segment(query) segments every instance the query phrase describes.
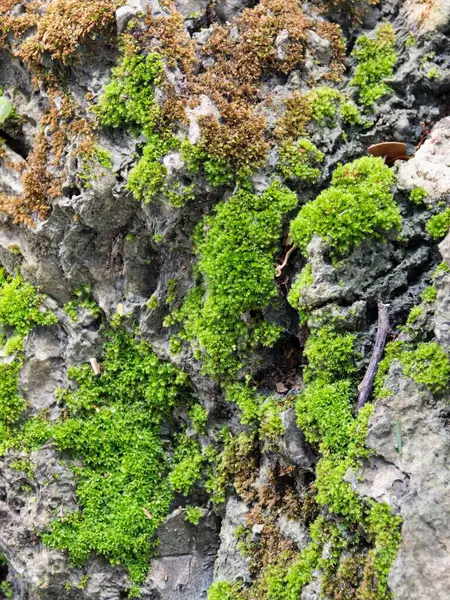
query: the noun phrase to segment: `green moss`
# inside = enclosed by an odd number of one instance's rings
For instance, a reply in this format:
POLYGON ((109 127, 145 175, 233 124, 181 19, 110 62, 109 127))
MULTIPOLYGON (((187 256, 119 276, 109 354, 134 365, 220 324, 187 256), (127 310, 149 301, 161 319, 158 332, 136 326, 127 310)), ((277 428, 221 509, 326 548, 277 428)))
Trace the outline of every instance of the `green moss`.
POLYGON ((181 338, 189 340, 202 360, 203 372, 222 379, 233 376, 241 366, 241 358, 249 349, 259 345, 272 345, 279 334, 279 327, 263 321, 259 313, 277 295, 274 280, 274 260, 281 229, 283 215, 294 208, 297 202, 296 195, 277 182, 261 194, 257 195, 245 189, 239 189, 228 201, 218 204, 211 215, 204 218, 197 228, 195 237, 196 251, 199 258, 198 270, 205 284, 196 286, 188 295, 183 306, 165 321, 166 325, 182 322, 181 338))
POLYGON ((390 92, 390 87, 384 82, 392 75, 398 59, 395 49, 395 35, 393 27, 390 23, 384 23, 378 28, 374 38, 372 39, 365 34, 358 38, 354 49, 352 55, 355 59, 357 64, 351 84, 353 86, 357 88, 359 101, 363 106, 370 107, 374 102, 390 92))
POLYGON ((138 582, 145 578, 154 544, 155 531, 165 518, 173 494, 169 479, 170 463, 160 432, 161 422, 169 416, 184 387, 186 378, 173 367, 160 361, 145 343, 136 343, 133 337, 118 330, 112 332, 106 345, 101 374, 96 377, 88 365, 71 369, 68 375, 78 383, 77 390, 61 393, 60 401, 65 403, 67 418, 60 423, 48 424, 46 434, 51 436, 57 449, 71 454, 74 459, 82 462, 82 467, 72 466, 77 478, 76 498, 80 509, 53 522, 43 539, 48 546, 67 550, 73 563, 81 564, 94 552, 105 557, 113 564, 122 564, 128 569, 131 579, 138 582))
POLYGON ((436 342, 420 343, 415 350, 402 352, 399 358, 404 370, 405 375, 410 377, 418 383, 426 386, 432 393, 437 394, 444 393, 449 385, 450 379, 450 362, 448 356, 442 347, 436 342))
POLYGON ((240 595, 239 593, 242 587, 242 584, 234 584, 227 582, 224 581, 220 582, 216 582, 212 584, 208 591, 208 600, 240 600, 240 595))
POLYGON ((305 345, 304 354, 308 360, 308 365, 304 373, 304 378, 305 382, 309 382, 315 379, 319 379, 325 382, 329 382, 340 378, 345 379, 352 378, 357 371, 355 366, 354 357, 355 353, 354 348, 355 340, 355 336, 349 333, 345 334, 341 334, 329 326, 324 326, 317 330, 313 330, 305 345))
POLYGON ((200 482, 205 464, 205 458, 202 454, 200 444, 195 440, 184 435, 180 435, 178 442, 178 446, 175 453, 175 464, 170 474, 170 483, 174 490, 183 494, 187 495, 196 483, 200 482))
POLYGON ((407 327, 411 327, 419 318, 421 315, 423 311, 422 307, 419 305, 414 307, 413 307, 410 312, 407 319, 406 324, 407 327))
POLYGON ((6 600, 13 600, 14 596, 14 587, 12 583, 6 580, 0 582, 0 593, 4 598, 6 600))
POLYGON ((441 72, 438 66, 432 66, 428 71, 426 75, 429 80, 439 80, 441 76, 441 72))
POLYGON ((312 116, 314 120, 323 125, 326 124, 333 126, 336 120, 342 95, 338 90, 326 86, 313 89, 308 95, 312 110, 312 116))
POLYGON ((305 289, 313 284, 314 280, 313 279, 311 263, 307 263, 300 273, 296 278, 289 292, 288 297, 288 301, 290 305, 297 309, 302 303, 302 294, 305 289))
POLYGON ((87 284, 82 286, 74 292, 74 295, 73 299, 65 303, 63 308, 73 322, 78 322, 78 308, 86 308, 92 315, 96 319, 100 318, 102 314, 102 311, 92 296, 89 286, 87 284))
POLYGON ((314 144, 307 139, 303 138, 293 142, 288 142, 283 145, 280 150, 280 159, 278 165, 278 169, 285 178, 291 180, 298 180, 302 182, 314 182, 321 176, 321 171, 316 167, 324 160, 324 154, 318 150, 314 144))
POLYGON ((247 385, 240 383, 234 383, 228 385, 226 388, 226 400, 237 404, 241 412, 241 422, 246 425, 255 424, 259 422, 260 416, 260 399, 257 394, 256 389, 247 385))
POLYGON ((428 193, 422 187, 418 187, 411 190, 409 197, 410 201, 417 205, 419 205, 423 204, 425 199, 428 195, 428 193))
POLYGON ((158 308, 159 304, 157 297, 154 293, 147 302, 146 305, 146 307, 150 310, 155 310, 158 308))
POLYGON ((270 448, 286 431, 281 418, 281 407, 275 398, 269 397, 262 402, 260 410, 260 419, 259 436, 261 440, 265 441, 270 448))
POLYGON ((291 237, 305 255, 307 246, 314 235, 320 235, 330 248, 334 257, 343 256, 369 236, 380 237, 387 231, 398 229, 401 224, 401 217, 390 190, 395 176, 381 158, 363 157, 345 165, 339 166, 333 174, 331 186, 320 194, 315 200, 304 205, 299 214, 291 223, 291 237))
POLYGON ((185 516, 185 520, 190 523, 194 525, 198 525, 200 521, 203 516, 203 510, 201 507, 187 506, 186 509, 185 516))
POLYGON ((189 416, 191 419, 194 430, 199 434, 204 434, 208 418, 207 410, 200 404, 196 404, 192 406, 189 412, 189 416))
POLYGON ((155 53, 151 53, 146 56, 136 54, 126 55, 119 66, 113 68, 111 82, 107 85, 98 105, 97 110, 101 124, 113 127, 128 127, 138 134, 142 130, 148 134, 156 124, 159 111, 158 107, 154 100, 154 87, 162 81, 164 66, 159 55, 155 53))
POLYGON ((442 213, 432 216, 428 221, 426 225, 426 230, 429 235, 434 239, 438 239, 444 237, 448 232, 450 228, 450 208, 446 208, 442 213))
POLYGON ((234 178, 234 173, 229 161, 222 157, 215 157, 208 154, 201 141, 196 144, 192 144, 186 139, 182 145, 181 150, 183 159, 189 172, 193 174, 203 173, 207 181, 211 186, 216 187, 231 184, 234 178))
POLYGON ((444 393, 450 381, 450 361, 448 356, 442 347, 436 342, 419 343, 415 349, 411 349, 403 343, 398 342, 392 342, 386 346, 384 359, 380 362, 374 386, 377 397, 383 393, 383 384, 393 360, 397 359, 402 366, 405 375, 412 378, 417 383, 424 385, 434 394, 440 394, 444 393))
POLYGON ((432 277, 433 281, 440 273, 446 273, 450 272, 450 269, 447 263, 444 261, 438 264, 433 273, 432 277))
POLYGON ((0 324, 13 328, 16 334, 24 336, 34 327, 54 324, 58 321, 55 316, 49 312, 45 312, 41 309, 43 298, 32 285, 24 281, 22 277, 18 275, 12 278, 7 275, 4 270, 0 269, 0 324))
POLYGON ((432 286, 428 286, 421 294, 421 298, 424 303, 433 303, 436 301, 437 295, 437 291, 433 284, 432 286))

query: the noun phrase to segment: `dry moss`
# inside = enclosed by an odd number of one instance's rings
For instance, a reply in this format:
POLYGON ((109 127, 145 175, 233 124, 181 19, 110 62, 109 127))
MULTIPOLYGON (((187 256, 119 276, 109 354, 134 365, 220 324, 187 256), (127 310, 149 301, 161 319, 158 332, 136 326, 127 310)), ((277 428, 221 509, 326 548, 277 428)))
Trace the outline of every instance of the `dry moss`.
POLYGON ((49 52, 52 58, 66 64, 76 51, 80 44, 95 36, 97 32, 105 31, 115 21, 115 9, 117 5, 116 0, 91 0, 87 1, 73 0, 54 0, 47 5, 43 4, 38 5, 37 9, 39 16, 36 22, 37 28, 34 34, 28 37, 23 43, 17 54, 26 62, 35 63, 39 62, 44 52, 49 52), (39 14, 43 6, 48 6, 43 14, 39 14))

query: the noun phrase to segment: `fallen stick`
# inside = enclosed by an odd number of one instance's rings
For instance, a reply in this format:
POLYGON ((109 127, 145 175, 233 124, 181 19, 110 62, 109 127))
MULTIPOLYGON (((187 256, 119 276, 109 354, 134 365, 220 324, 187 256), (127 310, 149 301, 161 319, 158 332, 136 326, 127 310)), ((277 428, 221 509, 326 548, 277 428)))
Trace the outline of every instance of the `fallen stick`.
POLYGON ((363 379, 358 387, 359 395, 356 410, 359 411, 367 401, 371 392, 374 379, 377 371, 378 365, 381 359, 388 334, 390 330, 389 319, 389 304, 384 304, 381 300, 378 304, 378 327, 374 346, 371 358, 367 370, 363 379))

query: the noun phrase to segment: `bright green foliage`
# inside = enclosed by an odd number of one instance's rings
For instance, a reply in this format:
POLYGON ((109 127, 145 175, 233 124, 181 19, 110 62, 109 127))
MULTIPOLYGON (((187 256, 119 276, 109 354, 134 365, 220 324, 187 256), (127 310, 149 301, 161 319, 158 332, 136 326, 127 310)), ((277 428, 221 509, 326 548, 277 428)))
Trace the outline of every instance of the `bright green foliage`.
POLYGON ((269 397, 263 401, 260 408, 261 420, 259 431, 260 439, 264 440, 270 445, 282 436, 285 432, 285 428, 282 421, 280 412, 281 412, 280 407, 275 398, 269 397))
POLYGON ((241 383, 234 383, 226 386, 226 400, 237 404, 241 411, 241 422, 246 425, 259 423, 260 415, 260 399, 257 394, 256 389, 241 383))
POLYGON ((325 382, 330 382, 336 379, 343 379, 350 378, 356 374, 356 368, 354 362, 354 348, 355 336, 349 333, 344 335, 337 332, 329 326, 325 326, 317 330, 314 330, 309 337, 305 346, 304 353, 308 360, 308 365, 304 373, 304 381, 308 382, 314 379, 319 378, 325 382))
POLYGON ((15 332, 20 335, 25 335, 34 327, 40 325, 50 325, 57 322, 56 316, 49 312, 44 312, 41 310, 42 298, 36 291, 32 285, 24 281, 20 275, 13 278, 7 277, 4 271, 0 269, 0 324, 14 328, 15 332))
POLYGON ((212 584, 208 591, 208 600, 240 600, 240 595, 239 593, 242 586, 239 584, 230 584, 232 583, 221 581, 223 582, 216 582, 212 584))
POLYGON ((433 281, 440 273, 446 273, 450 272, 450 268, 447 263, 444 261, 440 263, 439 263, 435 269, 433 273, 432 277, 433 281))
POLYGON ((418 187, 411 190, 409 197, 410 201, 417 205, 419 205, 423 204, 425 199, 428 195, 428 194, 425 189, 421 187, 418 187))
POLYGON ((96 377, 87 365, 71 369, 69 374, 79 385, 75 391, 65 391, 61 399, 65 403, 69 418, 52 426, 52 435, 56 449, 70 453, 74 458, 83 462, 83 468, 73 467, 78 479, 76 494, 80 508, 53 523, 42 539, 50 546, 67 550, 72 561, 77 564, 84 562, 92 552, 102 555, 113 564, 122 564, 126 566, 133 581, 142 581, 146 575, 154 540, 154 533, 165 517, 172 497, 172 491, 168 477, 170 465, 160 434, 161 421, 168 417, 185 384, 186 377, 171 365, 161 362, 144 342, 137 343, 131 335, 115 330, 106 344, 101 376, 96 377), (150 520, 143 509, 153 516, 150 520))
POLYGON ((2 425, 11 425, 16 422, 23 411, 25 407, 25 402, 18 394, 18 379, 20 371, 22 367, 22 360, 17 359, 10 363, 0 363, 0 438, 1 440, 2 425))
POLYGON ((146 56, 135 54, 125 56, 121 64, 112 70, 112 81, 107 85, 97 108, 100 121, 103 125, 115 127, 126 126, 137 132, 144 130, 145 134, 149 134, 156 123, 159 111, 154 99, 154 86, 161 81, 164 67, 159 55, 155 53, 151 53, 146 56))
POLYGON ((96 159, 101 166, 106 169, 111 170, 113 166, 111 154, 109 151, 99 146, 97 146, 94 151, 96 159))
POLYGON ((192 406, 189 412, 189 417, 191 418, 192 424, 196 433, 200 434, 204 433, 208 417, 207 411, 205 409, 201 404, 196 404, 192 406))
MULTIPOLYGON (((376 594, 375 598, 382 600, 392 598, 388 586, 388 577, 392 563, 395 558, 402 538, 400 533, 401 517, 392 515, 387 504, 373 502, 368 518, 368 530, 374 539, 374 546, 369 555, 370 567, 369 573, 372 575, 372 587, 376 590, 376 594)), ((375 596, 364 596, 362 600, 370 600, 375 596)))
POLYGON ((185 516, 185 520, 190 523, 194 525, 198 525, 200 521, 203 516, 203 511, 201 507, 187 506, 186 509, 185 516))
POLYGON ((439 394, 445 392, 450 382, 450 361, 448 356, 442 347, 436 342, 419 343, 416 349, 410 349, 402 342, 392 342, 386 346, 384 358, 380 362, 374 386, 375 392, 378 396, 383 393, 383 384, 393 360, 396 359, 401 363, 405 375, 412 378, 417 383, 425 385, 433 394, 439 394))
POLYGON ((348 100, 343 100, 340 107, 341 113, 341 117, 343 122, 351 125, 356 125, 362 122, 361 114, 358 108, 352 101, 348 100))
POLYGON ((147 142, 144 147, 142 156, 130 172, 127 183, 127 187, 133 194, 136 199, 148 203, 158 194, 166 191, 165 179, 167 174, 167 170, 160 160, 166 154, 179 146, 178 140, 170 136, 163 140, 158 134, 148 132, 147 135, 147 142))
POLYGON ((159 303, 157 297, 154 293, 147 302, 146 305, 146 307, 150 310, 155 310, 157 307, 158 309, 159 303))
POLYGON ((180 434, 174 460, 175 464, 170 474, 170 482, 174 490, 183 494, 187 495, 195 484, 201 480, 203 470, 206 460, 201 451, 200 445, 195 439, 180 434))
POLYGON ((389 92, 391 90, 384 81, 392 75, 398 59, 395 49, 395 35, 393 27, 390 23, 384 23, 378 29, 373 40, 364 34, 357 40, 355 48, 351 54, 356 60, 357 64, 351 84, 358 89, 359 102, 364 106, 369 107, 377 100, 389 92))
POLYGON ((121 64, 112 71, 112 80, 107 86, 97 108, 100 123, 114 127, 125 126, 135 133, 143 133, 147 140, 141 157, 130 172, 127 183, 127 187, 138 201, 149 202, 158 194, 163 194, 172 206, 182 206, 187 199, 192 199, 192 186, 185 189, 172 189, 166 182, 167 169, 162 163, 163 156, 180 146, 179 141, 168 131, 162 131, 159 122, 159 108, 154 98, 154 89, 162 80, 164 68, 161 59, 157 53, 151 53, 146 56, 136 54, 126 55, 121 64))
POLYGON ((436 80, 440 79, 441 75, 441 72, 438 66, 434 66, 430 68, 427 73, 427 78, 431 80, 436 80))
POLYGON ((333 126, 339 109, 339 105, 342 98, 342 94, 338 90, 327 86, 315 88, 308 94, 312 110, 313 119, 321 124, 327 123, 333 126))
POLYGON ((204 218, 197 228, 195 240, 197 253, 199 257, 198 270, 203 277, 205 288, 198 286, 191 291, 182 308, 165 321, 167 325, 179 321, 183 322, 182 337, 191 341, 202 358, 204 372, 218 378, 226 378, 234 375, 241 366, 241 357, 250 349, 260 344, 272 345, 279 335, 279 328, 262 320, 259 316, 249 317, 250 311, 260 311, 277 295, 274 280, 274 259, 280 234, 283 215, 294 208, 297 202, 295 194, 277 182, 261 194, 257 195, 245 189, 239 189, 228 201, 218 204, 213 213, 204 218))
POLYGON ((436 394, 445 392, 450 382, 450 362, 448 356, 442 347, 436 342, 429 342, 427 343, 420 343, 415 350, 402 352, 399 359, 403 367, 404 373, 418 383, 426 386, 431 392, 436 394))
POLYGON ((437 295, 437 290, 433 284, 432 286, 428 286, 421 294, 421 298, 424 303, 432 303, 436 301, 437 295))
POLYGON ((302 292, 308 287, 312 285, 314 281, 313 277, 311 264, 307 263, 300 273, 296 278, 289 292, 288 297, 288 301, 294 308, 298 309, 302 302, 302 292))
POLYGON ((14 587, 12 583, 6 580, 5 580, 0 583, 0 593, 4 598, 6 600, 13 600, 14 596, 14 587))
POLYGON ((324 160, 324 154, 318 150, 316 146, 305 137, 294 142, 288 142, 281 147, 278 168, 285 179, 298 180, 302 182, 315 182, 322 172, 316 167, 324 160))
POLYGON ((92 296, 88 284, 82 286, 74 292, 74 298, 64 304, 64 310, 73 322, 77 322, 78 318, 77 308, 85 308, 97 319, 101 317, 102 311, 92 296))
POLYGON ((432 216, 428 221, 426 225, 426 230, 429 235, 434 239, 438 239, 444 237, 448 232, 450 228, 450 208, 446 208, 446 210, 439 214, 432 216))
POLYGON ((24 281, 21 276, 10 277, 4 270, 0 268, 0 325, 13 333, 6 342, 4 350, 6 355, 17 354, 12 362, 0 362, 0 440, 2 449, 9 435, 8 429, 18 420, 25 407, 25 403, 18 393, 18 379, 23 363, 23 339, 34 327, 54 324, 57 320, 53 313, 41 311, 42 297, 32 285, 24 281))
POLYGON ((221 157, 214 157, 209 155, 204 148, 201 141, 195 145, 186 140, 182 145, 182 157, 189 172, 196 174, 203 172, 207 182, 214 187, 225 185, 232 183, 234 176, 232 168, 228 161, 221 157))
POLYGON ((345 455, 351 438, 352 428, 354 418, 352 412, 353 389, 350 381, 343 379, 330 384, 320 379, 308 385, 300 395, 296 406, 298 427, 304 432, 307 441, 319 443, 322 451, 326 449, 338 455, 345 455))
POLYGON ((421 315, 423 311, 422 306, 418 305, 412 308, 409 314, 406 322, 406 326, 409 327, 413 325, 419 318, 421 315))
POLYGON ((295 219, 291 222, 291 237, 305 255, 308 244, 314 235, 320 235, 330 248, 333 256, 343 256, 369 236, 380 237, 387 231, 401 227, 401 217, 390 190, 395 178, 394 174, 385 164, 381 158, 363 157, 345 165, 341 165, 334 171, 330 187, 322 192, 315 200, 304 205, 295 219))

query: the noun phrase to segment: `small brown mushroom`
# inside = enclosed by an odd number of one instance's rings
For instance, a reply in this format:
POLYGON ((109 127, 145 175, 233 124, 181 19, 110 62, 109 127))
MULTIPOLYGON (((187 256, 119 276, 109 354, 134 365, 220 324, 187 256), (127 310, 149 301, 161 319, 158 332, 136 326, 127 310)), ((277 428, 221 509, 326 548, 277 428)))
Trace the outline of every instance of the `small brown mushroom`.
POLYGON ((373 156, 378 157, 382 157, 387 164, 392 164, 397 160, 409 160, 407 153, 407 148, 405 143, 399 142, 383 142, 377 144, 371 145, 368 149, 368 153, 373 156))

